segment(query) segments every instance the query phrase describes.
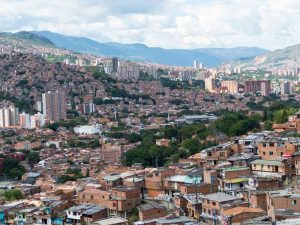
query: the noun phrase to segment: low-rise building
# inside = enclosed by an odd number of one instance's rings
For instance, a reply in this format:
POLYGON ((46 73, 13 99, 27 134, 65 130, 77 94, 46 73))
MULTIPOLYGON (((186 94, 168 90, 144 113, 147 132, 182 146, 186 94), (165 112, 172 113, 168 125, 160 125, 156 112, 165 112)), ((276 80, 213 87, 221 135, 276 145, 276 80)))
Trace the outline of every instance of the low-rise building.
POLYGON ((150 220, 159 218, 164 217, 167 215, 167 211, 166 207, 157 203, 153 202, 149 202, 149 203, 138 206, 139 214, 139 219, 142 221, 150 220))

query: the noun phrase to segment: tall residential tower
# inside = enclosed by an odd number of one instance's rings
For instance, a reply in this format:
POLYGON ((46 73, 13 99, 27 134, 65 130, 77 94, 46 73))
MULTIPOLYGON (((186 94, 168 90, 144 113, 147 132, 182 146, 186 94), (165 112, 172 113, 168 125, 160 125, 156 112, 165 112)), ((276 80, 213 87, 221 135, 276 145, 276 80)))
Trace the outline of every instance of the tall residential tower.
POLYGON ((43 112, 46 116, 46 119, 52 121, 57 121, 66 119, 66 102, 65 93, 63 92, 55 91, 57 92, 52 92, 48 91, 50 92, 44 93, 42 94, 42 98, 43 112))

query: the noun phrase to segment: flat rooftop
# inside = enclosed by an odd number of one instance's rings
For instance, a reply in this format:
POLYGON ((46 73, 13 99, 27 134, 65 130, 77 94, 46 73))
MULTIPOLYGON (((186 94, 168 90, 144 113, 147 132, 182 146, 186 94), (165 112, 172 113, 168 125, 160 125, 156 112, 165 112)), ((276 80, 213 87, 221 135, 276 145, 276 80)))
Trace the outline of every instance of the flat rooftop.
POLYGON ((217 192, 219 193, 214 193, 203 196, 204 199, 207 199, 211 201, 220 202, 224 202, 238 200, 241 198, 232 195, 226 194, 222 192, 217 192))
POLYGON ((90 224, 97 225, 110 225, 123 223, 127 223, 129 221, 125 219, 120 217, 111 217, 111 218, 95 221, 90 224))
POLYGON ((146 211, 152 209, 165 209, 165 206, 159 204, 154 202, 148 202, 150 203, 140 205, 139 207, 138 205, 138 209, 143 212, 144 211, 146 211))

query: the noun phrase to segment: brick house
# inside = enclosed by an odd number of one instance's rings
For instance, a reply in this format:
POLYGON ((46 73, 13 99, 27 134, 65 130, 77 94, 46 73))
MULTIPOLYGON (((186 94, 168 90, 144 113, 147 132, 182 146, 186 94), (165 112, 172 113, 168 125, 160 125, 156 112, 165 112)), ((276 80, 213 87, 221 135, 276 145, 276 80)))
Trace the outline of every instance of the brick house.
POLYGON ((161 194, 165 194, 165 191, 163 181, 164 179, 174 175, 175 173, 176 172, 172 169, 158 169, 158 170, 153 172, 148 176, 145 179, 146 188, 148 192, 148 196, 151 197, 155 197, 161 194))
POLYGON ((243 177, 250 176, 251 172, 250 168, 245 166, 235 166, 233 167, 228 167, 219 169, 219 178, 222 179, 231 179, 243 177))
POLYGON ((209 183, 203 183, 205 182, 196 185, 194 184, 185 184, 180 187, 180 193, 185 194, 193 194, 195 193, 208 194, 212 193, 217 192, 218 188, 218 185, 211 184, 209 183))
POLYGON ((158 204, 154 202, 149 202, 149 203, 138 206, 139 214, 139 219, 142 221, 155 219, 167 216, 167 210, 165 206, 158 204))
POLYGON ((269 140, 265 140, 259 143, 258 146, 258 155, 264 160, 281 160, 285 154, 289 154, 291 155, 298 150, 298 143, 291 140, 286 140, 282 138, 281 139, 269 140))
POLYGON ((253 206, 255 208, 260 208, 264 210, 265 211, 267 211, 267 193, 264 191, 251 191, 248 193, 247 194, 249 198, 248 200, 251 206, 253 206))
POLYGON ((275 132, 281 132, 286 131, 299 132, 300 130, 300 113, 298 112, 297 114, 293 116, 289 116, 288 122, 280 124, 273 124, 273 128, 275 132))
POLYGON ((119 186, 111 189, 110 191, 101 190, 99 189, 87 188, 83 191, 78 193, 77 201, 80 203, 89 203, 96 204, 102 206, 107 206, 108 208, 109 215, 114 215, 123 216, 125 215, 134 208, 138 206, 141 202, 141 193, 140 188, 134 187, 119 186))
POLYGON ((293 164, 289 163, 289 161, 285 159, 281 160, 266 160, 258 159, 253 161, 252 160, 251 165, 252 173, 256 175, 269 176, 281 177, 285 175, 294 174, 295 174, 295 168, 293 164))
POLYGON ((294 215, 295 216, 299 214, 300 210, 300 194, 294 192, 294 191, 286 189, 282 189, 284 190, 280 190, 267 192, 267 211, 268 215, 273 222, 290 217, 294 215))
POLYGON ((222 213, 224 209, 223 206, 226 205, 226 206, 236 204, 240 204, 241 202, 241 198, 227 194, 220 192, 217 193, 209 194, 202 197, 202 213, 201 217, 203 221, 209 224, 213 224, 213 221, 218 221, 219 217, 222 213))
POLYGON ((231 142, 227 142, 229 143, 226 143, 211 147, 204 150, 202 151, 206 152, 206 158, 205 158, 207 167, 208 166, 212 166, 220 164, 226 162, 228 157, 232 155, 234 152, 231 148, 231 142))
POLYGON ((114 188, 111 190, 111 194, 110 199, 108 203, 109 213, 111 215, 125 216, 126 217, 127 212, 130 211, 135 208, 139 205, 141 204, 141 193, 140 188, 132 187, 121 186, 114 188))
POLYGON ((225 210, 224 211, 222 214, 229 224, 238 224, 246 220, 247 220, 262 216, 266 214, 265 211, 259 208, 255 208, 245 207, 237 206, 239 207, 236 207, 225 210))

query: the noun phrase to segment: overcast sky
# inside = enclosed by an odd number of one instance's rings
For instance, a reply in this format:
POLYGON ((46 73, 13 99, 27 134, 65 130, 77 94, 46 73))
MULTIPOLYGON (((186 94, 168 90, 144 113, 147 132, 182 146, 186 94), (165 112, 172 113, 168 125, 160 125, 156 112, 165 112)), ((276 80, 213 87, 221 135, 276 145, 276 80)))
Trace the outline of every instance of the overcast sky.
POLYGON ((270 49, 283 48, 300 42, 300 0, 49 0, 0 0, 0 31, 47 30, 68 35, 82 36, 91 38, 103 42, 111 41, 125 43, 143 43, 148 45, 169 48, 231 47, 240 46, 256 46, 270 49))

